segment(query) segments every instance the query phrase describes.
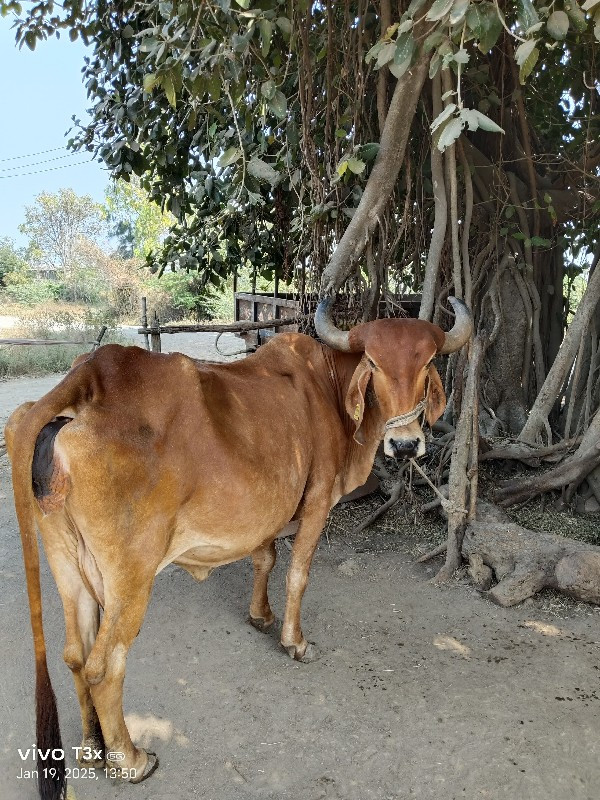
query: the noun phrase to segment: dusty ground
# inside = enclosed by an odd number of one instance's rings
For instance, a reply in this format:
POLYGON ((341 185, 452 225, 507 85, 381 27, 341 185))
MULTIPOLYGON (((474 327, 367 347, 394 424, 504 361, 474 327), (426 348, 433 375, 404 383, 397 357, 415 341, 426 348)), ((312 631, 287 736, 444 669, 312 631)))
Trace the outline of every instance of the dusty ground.
MULTIPOLYGON (((434 568, 414 564, 424 524, 413 524, 401 513, 359 536, 351 536, 347 509, 333 518, 317 552, 304 605, 304 630, 324 654, 318 663, 295 664, 278 647, 276 636, 260 634, 246 623, 252 571, 247 560, 218 570, 202 585, 174 567, 158 576, 146 621, 128 659, 125 707, 133 737, 160 754, 160 769, 147 783, 137 786, 79 777, 71 782, 77 800, 166 800, 197 797, 206 800, 320 800, 324 798, 355 800, 484 798, 514 800, 596 800, 600 792, 600 613, 596 607, 561 601, 549 593, 513 610, 501 610, 480 597, 462 578, 441 590, 427 582, 434 568)), ((0 458, 0 703, 4 713, 0 757, 3 800, 28 800, 36 797, 33 781, 16 777, 29 767, 18 755, 33 744, 33 658, 20 547, 11 496, 6 457, 0 458)), ((64 630, 59 598, 44 560, 42 571, 49 663, 58 700, 64 745, 68 751, 80 743, 79 713, 71 677, 61 658, 64 630)), ((35 399, 57 380, 48 378, 0 383, 0 420, 24 399, 35 399)), ((279 542, 279 559, 271 580, 273 607, 281 617, 288 548, 279 542)), ((375 499, 357 505, 358 516, 368 513, 375 499)))

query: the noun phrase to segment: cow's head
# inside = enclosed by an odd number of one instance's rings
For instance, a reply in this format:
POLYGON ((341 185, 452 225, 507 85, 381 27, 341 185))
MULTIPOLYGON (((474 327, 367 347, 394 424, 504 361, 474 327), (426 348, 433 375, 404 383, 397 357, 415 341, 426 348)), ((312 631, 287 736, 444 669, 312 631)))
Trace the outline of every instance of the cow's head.
POLYGON ((453 297, 448 298, 455 309, 455 323, 451 331, 446 333, 430 322, 411 319, 384 319, 358 325, 349 331, 342 331, 335 327, 331 318, 332 296, 321 301, 315 315, 315 326, 320 339, 332 348, 346 352, 363 353, 362 357, 352 377, 346 397, 346 410, 356 424, 354 439, 363 444, 364 438, 361 428, 367 394, 371 386, 385 422, 383 437, 385 454, 397 458, 419 457, 425 453, 425 439, 421 425, 423 416, 431 426, 444 412, 446 399, 439 375, 432 361, 435 355, 453 353, 467 342, 472 332, 473 322, 471 313, 463 302, 453 297))

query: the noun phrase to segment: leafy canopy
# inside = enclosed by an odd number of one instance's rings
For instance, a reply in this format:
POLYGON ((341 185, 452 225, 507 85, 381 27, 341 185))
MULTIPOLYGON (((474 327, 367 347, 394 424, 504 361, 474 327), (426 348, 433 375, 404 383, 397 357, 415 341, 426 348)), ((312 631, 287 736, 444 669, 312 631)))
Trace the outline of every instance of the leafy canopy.
POLYGON ((420 124, 431 125, 435 145, 442 151, 468 131, 491 155, 499 146, 486 144, 502 134, 505 100, 497 83, 499 54, 514 57, 528 108, 545 151, 572 157, 590 131, 571 122, 575 110, 588 111, 584 81, 600 31, 600 0, 561 0, 548 6, 531 0, 509 0, 501 6, 488 0, 411 0, 397 21, 384 31, 376 6, 355 2, 319 2, 275 0, 217 0, 200 4, 176 0, 110 3, 90 0, 68 0, 60 6, 42 0, 24 12, 20 3, 0 2, 4 11, 18 14, 17 40, 33 49, 38 41, 66 29, 71 39, 80 37, 93 48, 82 70, 92 106, 92 122, 78 125, 70 146, 95 152, 116 178, 139 177, 141 187, 178 221, 164 241, 160 265, 200 270, 203 282, 220 283, 232 270, 248 264, 266 276, 292 277, 298 262, 314 272, 321 270, 358 204, 378 151, 378 79, 382 69, 398 79, 409 69, 421 44, 431 55, 430 77, 450 69, 455 87, 444 96, 445 108, 435 120, 420 118, 420 124), (424 22, 428 34, 418 39, 413 30, 424 22))

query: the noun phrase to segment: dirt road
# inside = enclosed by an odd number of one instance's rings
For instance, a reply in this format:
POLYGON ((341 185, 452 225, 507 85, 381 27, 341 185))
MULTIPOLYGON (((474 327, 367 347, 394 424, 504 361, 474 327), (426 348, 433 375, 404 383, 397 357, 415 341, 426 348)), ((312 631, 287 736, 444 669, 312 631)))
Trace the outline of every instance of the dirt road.
MULTIPOLYGON (((596 800, 600 792, 600 614, 594 606, 559 602, 550 593, 511 611, 494 607, 460 579, 441 590, 428 583, 432 568, 414 564, 418 533, 406 525, 394 532, 382 527, 354 537, 344 532, 344 519, 334 519, 316 554, 302 615, 306 634, 324 653, 318 662, 306 665, 293 662, 278 647, 276 635, 263 635, 246 624, 252 569, 247 560, 218 570, 204 583, 195 583, 189 575, 171 566, 157 577, 147 618, 129 656, 125 693, 126 714, 134 739, 160 754, 158 773, 140 786, 82 777, 70 781, 77 800, 175 800, 199 797, 205 800, 377 800, 485 798, 493 800, 596 800)), ((7 459, 0 459, 0 702, 3 714, 0 766, 2 800, 34 800, 35 781, 19 776, 36 765, 20 758, 34 743, 32 646, 18 532, 11 497, 7 459)), ((44 618, 51 673, 57 695, 68 767, 77 767, 71 749, 80 744, 79 712, 71 677, 62 660, 64 627, 58 593, 43 558, 44 618)), ((47 378, 0 383, 0 419, 24 399, 35 399, 57 379, 47 378)), ((279 559, 271 580, 273 607, 281 618, 288 551, 285 542, 278 542, 279 559)))

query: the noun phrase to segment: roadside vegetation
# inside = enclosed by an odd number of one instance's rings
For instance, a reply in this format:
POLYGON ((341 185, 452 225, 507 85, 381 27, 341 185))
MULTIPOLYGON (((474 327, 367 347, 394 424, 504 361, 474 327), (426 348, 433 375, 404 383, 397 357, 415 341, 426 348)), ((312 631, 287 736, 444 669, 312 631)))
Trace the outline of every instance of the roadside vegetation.
MULTIPOLYGON (((0 378, 66 371, 79 353, 89 349, 102 326, 108 326, 103 342, 123 340, 118 331, 120 325, 140 324, 141 297, 146 297, 150 314, 157 313, 161 322, 214 320, 230 321, 233 314, 233 279, 221 287, 201 287, 197 272, 166 272, 160 275, 148 266, 146 257, 159 247, 172 219, 153 204, 135 182, 109 187, 104 204, 97 204, 89 197, 80 197, 68 188, 55 194, 41 193, 25 211, 25 219, 19 230, 29 239, 25 246, 19 248, 11 238, 0 238, 0 338, 54 339, 73 340, 74 344, 45 346, 0 345, 0 378)), ((250 289, 250 274, 240 276, 240 289, 250 289)), ((264 281, 256 288, 268 289, 264 281)))

